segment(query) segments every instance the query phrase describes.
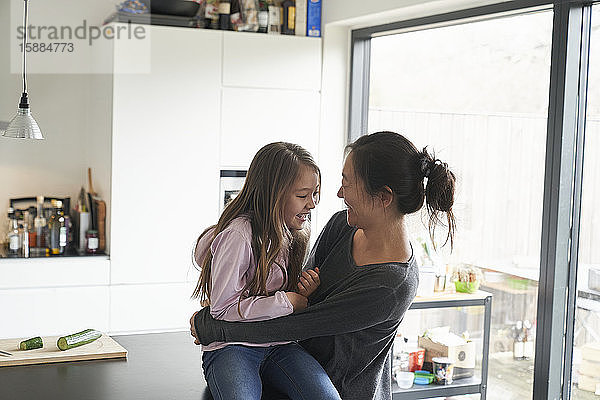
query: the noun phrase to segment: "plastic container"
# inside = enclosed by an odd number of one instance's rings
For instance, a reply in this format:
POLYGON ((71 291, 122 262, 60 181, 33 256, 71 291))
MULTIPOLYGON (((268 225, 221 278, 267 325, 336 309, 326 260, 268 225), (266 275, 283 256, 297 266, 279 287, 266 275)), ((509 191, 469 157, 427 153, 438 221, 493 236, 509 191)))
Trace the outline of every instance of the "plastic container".
POLYGON ((431 373, 427 371, 423 370, 419 370, 415 372, 414 384, 421 385, 426 385, 431 384, 434 380, 434 375, 431 373))
POLYGON ((466 293, 470 293, 471 294, 476 292, 479 289, 480 281, 468 282, 455 281, 455 286, 456 292, 466 293))
POLYGON ((416 295, 419 297, 430 297, 434 295, 434 291, 436 276, 435 271, 433 267, 423 266, 419 268, 419 283, 416 295))
POLYGON ((435 383, 442 385, 448 385, 452 383, 453 379, 453 374, 454 364, 450 358, 442 357, 435 357, 432 359, 433 369, 433 373, 435 377, 435 383))
POLYGON ((399 387, 403 389, 408 389, 412 387, 414 379, 414 372, 399 371, 397 372, 396 373, 396 380, 399 387))
POLYGON ((409 353, 408 362, 408 371, 413 372, 422 369, 425 357, 425 349, 417 347, 407 347, 405 350, 409 353))
POLYGON ((589 269, 588 274, 588 288, 596 291, 600 291, 600 269, 598 269, 593 267, 589 269))

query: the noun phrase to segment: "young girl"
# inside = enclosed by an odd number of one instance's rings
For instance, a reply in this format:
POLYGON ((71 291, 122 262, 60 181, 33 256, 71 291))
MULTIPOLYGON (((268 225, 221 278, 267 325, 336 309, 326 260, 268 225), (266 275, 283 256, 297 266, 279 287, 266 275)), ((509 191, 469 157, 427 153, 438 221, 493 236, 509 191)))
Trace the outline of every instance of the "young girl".
MULTIPOLYGON (((267 144, 258 151, 250 165, 244 186, 236 198, 227 205, 216 225, 205 230, 197 242, 194 256, 202 272, 192 297, 201 299, 203 305, 210 305, 210 313, 214 318, 229 321, 258 321, 284 316, 306 308, 307 298, 319 284, 318 270, 302 271, 302 264, 306 255, 309 237, 308 216, 318 200, 320 180, 320 171, 309 153, 300 146, 282 142, 267 144)), ((288 341, 262 344, 215 342, 203 347, 203 370, 214 400, 260 400, 263 381, 292 399, 341 399, 321 365, 297 343, 288 341)))

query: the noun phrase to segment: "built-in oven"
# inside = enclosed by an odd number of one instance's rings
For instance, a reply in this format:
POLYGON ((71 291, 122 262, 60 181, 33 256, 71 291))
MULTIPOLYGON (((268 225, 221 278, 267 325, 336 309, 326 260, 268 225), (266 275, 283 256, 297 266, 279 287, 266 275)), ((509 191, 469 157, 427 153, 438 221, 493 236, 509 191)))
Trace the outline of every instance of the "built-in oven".
POLYGON ((234 199, 241 190, 243 186, 247 172, 246 170, 220 170, 220 185, 219 208, 219 214, 220 216, 225 207, 230 201, 234 199))

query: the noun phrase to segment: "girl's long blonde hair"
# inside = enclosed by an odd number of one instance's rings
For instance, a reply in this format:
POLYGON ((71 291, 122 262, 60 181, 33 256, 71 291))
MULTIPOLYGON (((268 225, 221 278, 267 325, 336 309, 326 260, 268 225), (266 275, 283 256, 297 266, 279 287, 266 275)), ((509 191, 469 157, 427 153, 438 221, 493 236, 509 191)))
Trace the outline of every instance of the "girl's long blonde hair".
MULTIPOLYGON (((320 171, 309 152, 298 145, 285 142, 275 142, 265 146, 258 151, 251 162, 243 187, 239 193, 225 208, 216 225, 207 228, 197 240, 193 258, 198 261, 198 242, 213 228, 209 243, 238 216, 247 215, 250 220, 252 231, 252 249, 257 269, 252 279, 243 290, 244 296, 269 295, 266 284, 271 267, 275 262, 282 271, 285 278, 283 285, 279 290, 295 291, 308 246, 310 231, 308 226, 301 230, 290 231, 286 226, 283 215, 286 198, 297 178, 302 164, 310 167, 317 173, 320 187, 320 171), (275 261, 281 253, 288 258, 287 269, 275 261)), ((191 298, 200 299, 202 306, 210 305, 211 287, 211 272, 212 252, 207 248, 200 263, 200 276, 191 298)))

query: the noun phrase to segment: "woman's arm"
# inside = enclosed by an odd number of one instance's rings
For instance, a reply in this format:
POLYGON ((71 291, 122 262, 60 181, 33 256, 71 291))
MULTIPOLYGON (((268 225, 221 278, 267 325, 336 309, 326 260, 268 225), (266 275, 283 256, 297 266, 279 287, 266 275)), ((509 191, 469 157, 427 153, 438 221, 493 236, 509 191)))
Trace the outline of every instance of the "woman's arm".
POLYGON ((302 340, 314 337, 348 333, 362 330, 392 319, 400 320, 410 305, 414 296, 414 290, 407 285, 403 284, 398 288, 394 290, 388 287, 374 287, 370 285, 361 285, 360 287, 350 288, 298 313, 266 321, 245 323, 241 324, 214 320, 206 308, 196 314, 193 323, 200 343, 207 344, 216 341, 239 341, 255 343, 261 343, 273 341, 302 340), (397 293, 404 294, 397 297, 397 293))

